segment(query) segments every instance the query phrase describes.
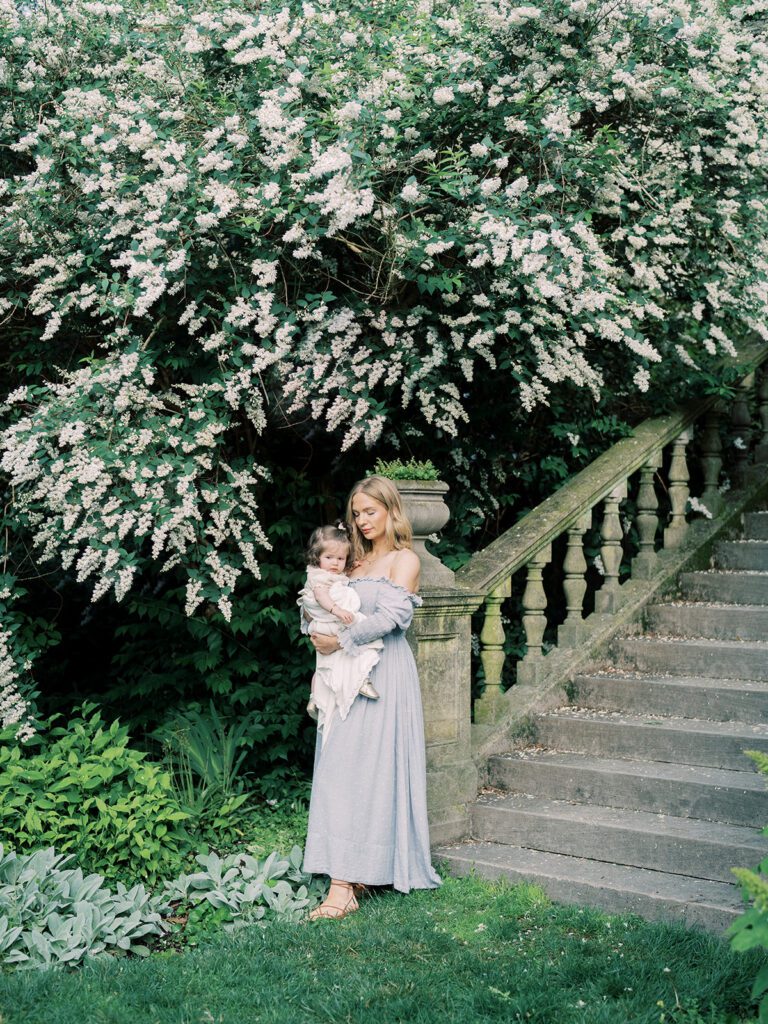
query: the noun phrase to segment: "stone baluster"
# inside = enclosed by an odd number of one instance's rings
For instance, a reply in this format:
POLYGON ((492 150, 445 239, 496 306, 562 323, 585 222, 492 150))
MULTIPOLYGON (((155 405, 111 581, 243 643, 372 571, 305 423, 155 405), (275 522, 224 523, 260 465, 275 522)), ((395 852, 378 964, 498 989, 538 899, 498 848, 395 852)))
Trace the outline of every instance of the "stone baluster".
POLYGON ((661 461, 661 451, 655 451, 640 469, 640 479, 637 497, 637 508, 636 525, 639 537, 639 550, 632 562, 631 577, 639 579, 650 579, 658 561, 655 546, 658 523, 658 499, 655 486, 656 473, 661 461))
POLYGON ((746 469, 749 455, 752 427, 752 421, 749 408, 749 400, 754 384, 754 375, 751 374, 739 384, 732 406, 731 418, 732 468, 731 474, 733 483, 736 487, 742 487, 745 482, 746 469))
POLYGON ((517 679, 519 683, 529 683, 536 682, 540 676, 543 665, 543 638, 546 627, 546 617, 547 599, 543 584, 543 571, 551 558, 551 545, 547 545, 534 556, 528 565, 527 582, 522 601, 524 630, 526 635, 527 647, 526 655, 519 663, 517 669, 517 679))
POLYGON ((475 723, 493 723, 501 716, 506 705, 503 694, 502 679, 505 657, 504 645, 505 639, 501 607, 503 601, 511 595, 511 579, 507 579, 490 593, 486 599, 484 621, 480 636, 480 656, 485 678, 484 690, 480 698, 475 701, 474 710, 475 723))
POLYGON ((721 472, 723 461, 720 428, 723 413, 722 406, 718 403, 706 413, 703 422, 703 428, 701 436, 701 463, 704 482, 704 486, 700 500, 704 507, 714 516, 718 513, 724 501, 719 490, 721 472))
POLYGON ((583 537, 591 524, 591 511, 580 516, 568 530, 566 554, 563 565, 565 575, 563 585, 567 612, 565 621, 558 627, 558 646, 576 646, 583 640, 585 629, 583 614, 583 601, 587 586, 585 575, 587 568, 583 547, 583 537))
POLYGON ((760 422, 761 435, 755 451, 755 463, 760 466, 768 465, 768 365, 763 365, 760 376, 758 390, 758 410, 760 422))
POLYGON ((669 473, 669 498, 671 506, 670 520, 664 532, 664 548, 669 549, 680 547, 687 530, 686 512, 689 495, 689 473, 686 454, 687 446, 690 440, 690 431, 686 428, 672 443, 672 452, 669 473))
POLYGON ((614 488, 604 500, 603 518, 600 531, 602 542, 600 556, 604 573, 604 584, 595 596, 595 611, 599 613, 614 613, 618 608, 620 601, 619 571, 623 553, 622 545, 623 533, 619 511, 619 506, 627 493, 626 481, 614 488))

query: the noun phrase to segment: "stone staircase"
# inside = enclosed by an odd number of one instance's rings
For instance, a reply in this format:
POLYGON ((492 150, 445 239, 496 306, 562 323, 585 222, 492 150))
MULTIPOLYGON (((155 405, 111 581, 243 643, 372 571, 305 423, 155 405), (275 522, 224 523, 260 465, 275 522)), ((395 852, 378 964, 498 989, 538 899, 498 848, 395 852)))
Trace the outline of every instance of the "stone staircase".
POLYGON ((536 745, 489 759, 488 786, 474 805, 472 841, 438 848, 435 856, 455 874, 468 873, 538 883, 556 901, 594 905, 613 912, 633 911, 651 919, 673 920, 719 932, 744 909, 730 870, 733 866, 753 867, 768 855, 768 840, 760 831, 768 822, 768 789, 743 750, 768 750, 768 511, 746 514, 742 539, 718 544, 712 571, 682 574, 679 599, 646 608, 645 634, 616 640, 610 667, 574 677, 568 706, 536 717, 536 745))

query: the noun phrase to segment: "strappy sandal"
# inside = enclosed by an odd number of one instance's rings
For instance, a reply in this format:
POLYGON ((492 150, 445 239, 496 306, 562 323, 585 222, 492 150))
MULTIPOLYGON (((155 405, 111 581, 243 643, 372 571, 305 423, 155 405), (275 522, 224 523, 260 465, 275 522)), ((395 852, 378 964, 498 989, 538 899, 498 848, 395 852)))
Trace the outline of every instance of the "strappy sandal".
POLYGON ((330 902, 330 899, 326 899, 323 903, 312 911, 309 915, 309 920, 312 921, 323 919, 330 919, 339 920, 359 909, 359 907, 356 897, 354 884, 346 883, 341 884, 337 883, 337 887, 342 888, 347 891, 347 899, 342 905, 330 902))

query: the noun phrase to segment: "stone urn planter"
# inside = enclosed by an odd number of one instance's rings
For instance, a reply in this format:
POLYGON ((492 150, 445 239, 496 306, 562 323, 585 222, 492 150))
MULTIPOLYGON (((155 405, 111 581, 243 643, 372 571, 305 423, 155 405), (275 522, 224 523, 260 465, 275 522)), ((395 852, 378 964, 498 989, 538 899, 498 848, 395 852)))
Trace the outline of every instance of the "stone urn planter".
POLYGON ((447 484, 438 480, 392 480, 400 493, 405 511, 413 528, 413 548, 421 562, 421 587, 431 588, 454 587, 454 572, 426 549, 425 542, 431 535, 441 530, 450 519, 450 512, 443 498, 449 489, 447 484))

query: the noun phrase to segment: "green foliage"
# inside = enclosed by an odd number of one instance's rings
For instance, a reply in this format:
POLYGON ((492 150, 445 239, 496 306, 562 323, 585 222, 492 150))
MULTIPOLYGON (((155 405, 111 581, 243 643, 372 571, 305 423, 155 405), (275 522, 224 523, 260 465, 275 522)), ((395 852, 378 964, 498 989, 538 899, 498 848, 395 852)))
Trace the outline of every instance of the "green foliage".
POLYGON ((657 1004, 660 1010, 658 1018, 659 1024, 739 1024, 741 1017, 718 1008, 711 1003, 705 1008, 698 998, 692 998, 681 1001, 676 996, 674 1003, 669 1004, 660 999, 657 1004))
POLYGON ((192 844, 185 826, 190 816, 178 804, 169 772, 148 760, 146 754, 130 747, 128 729, 116 720, 107 726, 95 706, 87 704, 63 726, 48 723, 43 738, 37 736, 23 748, 8 744, 0 745, 0 839, 19 852, 30 852, 45 846, 53 846, 62 854, 77 853, 79 866, 88 871, 97 871, 107 877, 155 882, 158 878, 178 871, 192 844))
POLYGON ((162 935, 165 930, 160 912, 167 907, 163 897, 152 897, 140 883, 129 889, 118 883, 115 893, 103 886, 103 878, 97 874, 84 875, 80 868, 65 867, 74 857, 48 848, 24 856, 5 851, 0 843, 0 963, 22 969, 34 969, 63 965, 74 968, 87 957, 107 951, 146 954, 148 950, 142 941, 149 937, 162 935))
POLYGON ((180 802, 194 811, 195 817, 199 818, 227 802, 234 812, 248 797, 242 792, 243 781, 238 774, 247 753, 241 746, 251 724, 247 715, 235 724, 228 724, 222 718, 211 700, 207 714, 191 709, 181 713, 156 734, 163 743, 167 762, 172 772, 180 802))
POLYGON ((189 875, 183 874, 173 882, 166 885, 165 896, 173 907, 176 926, 187 942, 195 943, 201 935, 210 935, 223 925, 229 931, 272 917, 297 922, 321 900, 327 885, 302 871, 303 851, 296 845, 287 857, 272 853, 262 861, 245 853, 232 854, 221 858, 214 852, 198 855, 196 860, 201 870, 189 875))
MULTIPOLYGON (((734 868, 733 873, 741 883, 747 897, 752 900, 753 905, 732 924, 728 931, 733 949, 740 951, 756 949, 768 950, 768 857, 754 871, 742 868, 734 868)), ((758 973, 753 985, 752 996, 760 1001, 759 1018, 760 1024, 768 1024, 768 962, 758 973)), ((762 774, 768 776, 768 755, 760 751, 745 751, 753 760, 762 774)), ((763 831, 768 835, 768 825, 763 831)))
POLYGON ((247 852, 261 856, 272 850, 284 851, 292 849, 295 845, 303 845, 307 832, 308 816, 309 782, 304 779, 294 799, 285 801, 271 800, 256 807, 249 808, 244 837, 247 852))
POLYGON ((439 479, 438 471, 430 460, 418 461, 411 457, 406 463, 400 459, 394 459, 387 462, 380 458, 376 461, 372 473, 393 480, 435 481, 439 479))

